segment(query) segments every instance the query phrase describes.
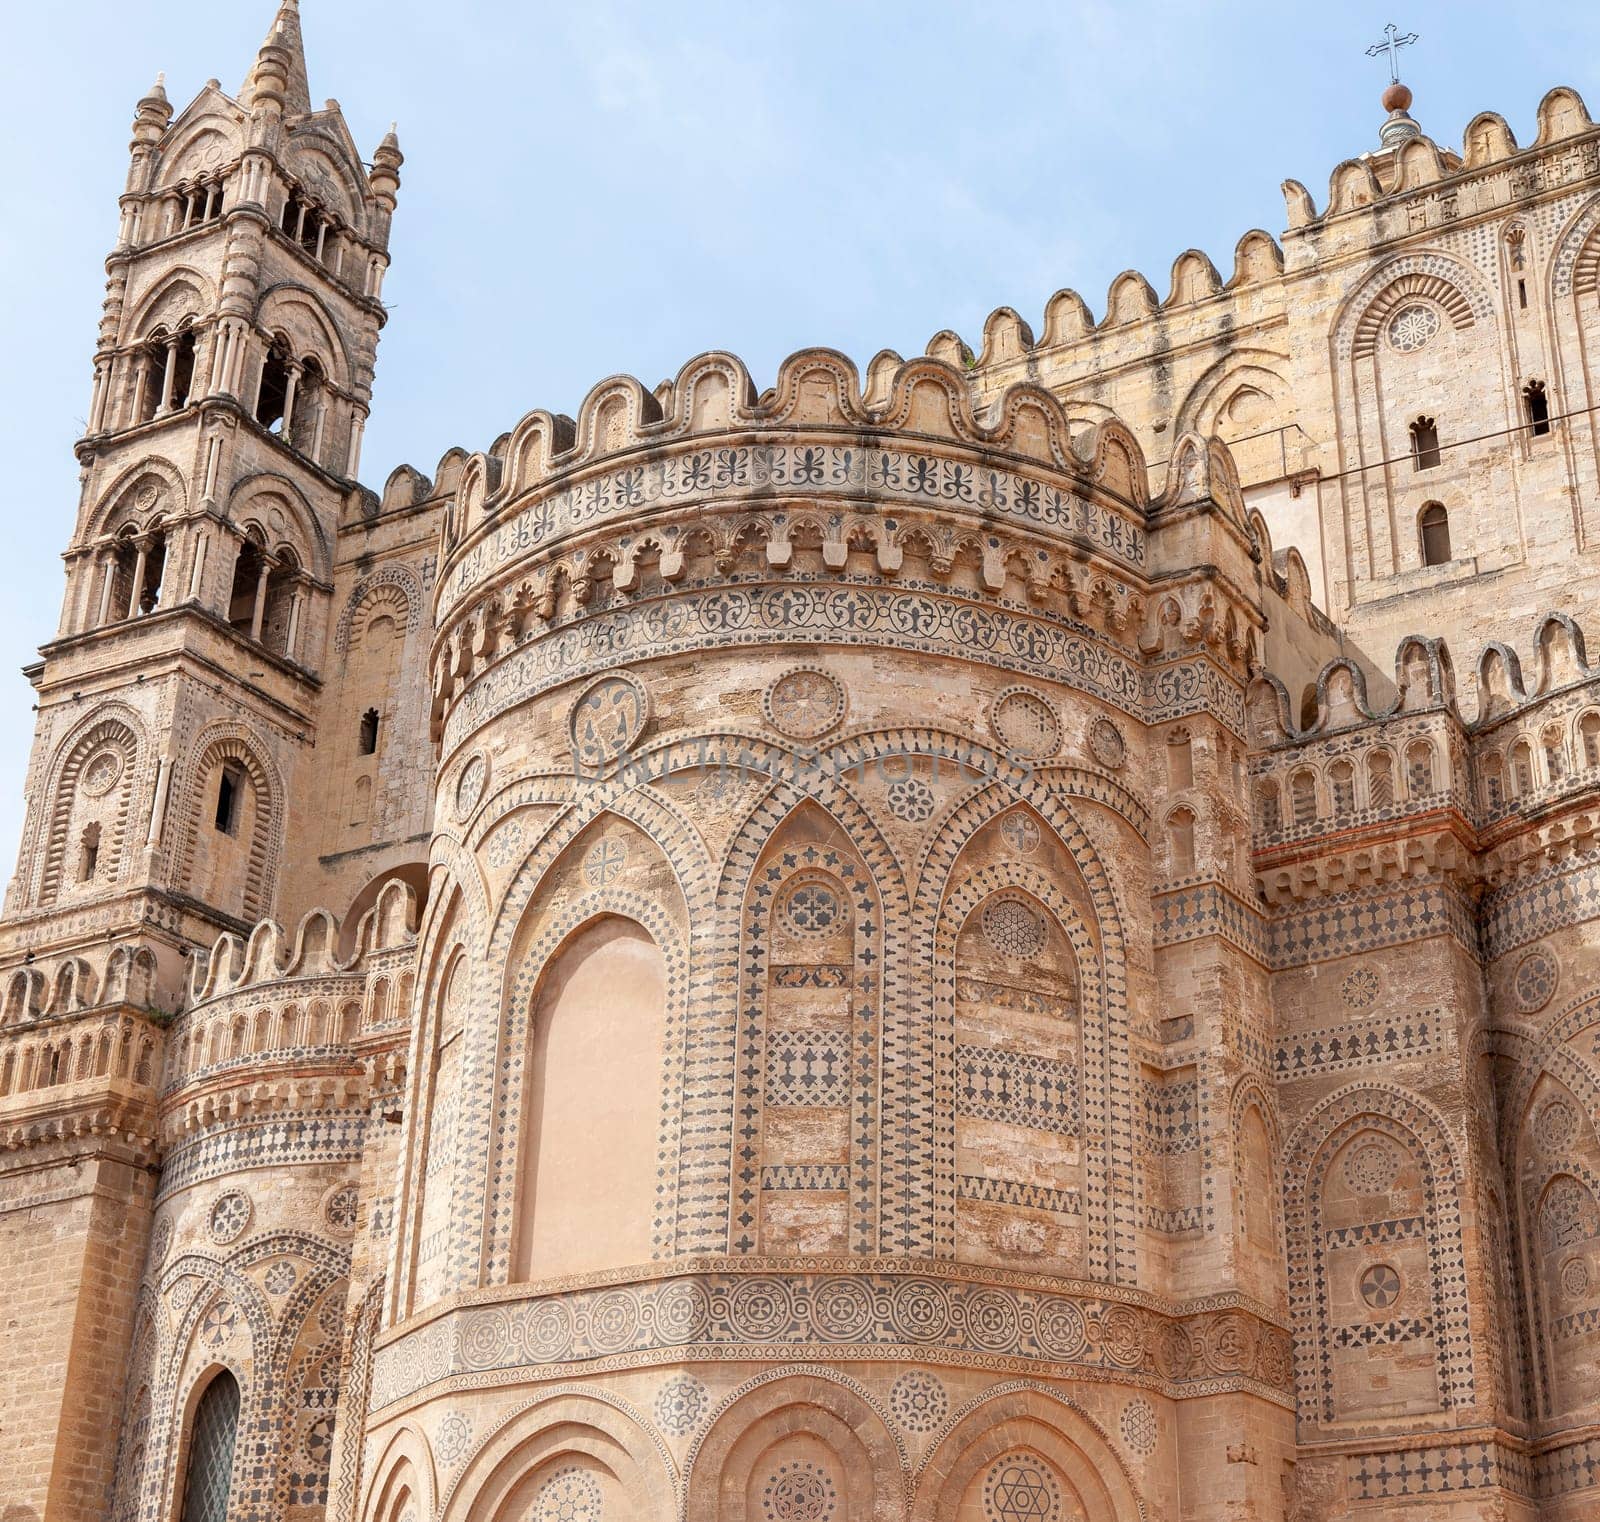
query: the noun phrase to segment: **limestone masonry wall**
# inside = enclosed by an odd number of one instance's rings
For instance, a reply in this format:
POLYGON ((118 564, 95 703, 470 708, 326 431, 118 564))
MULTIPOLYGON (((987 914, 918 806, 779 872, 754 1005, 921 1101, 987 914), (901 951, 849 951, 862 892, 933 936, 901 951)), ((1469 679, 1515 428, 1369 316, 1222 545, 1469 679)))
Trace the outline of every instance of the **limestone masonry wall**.
POLYGON ((1600 522, 1600 135, 1574 91, 1551 91, 1526 149, 1489 113, 1450 151, 1425 138, 1397 86, 1376 148, 1335 168, 1324 208, 1289 180, 1287 232, 1241 238, 1228 281, 1194 249, 1175 261, 1168 296, 1125 272, 1098 322, 1070 290, 1050 298, 1039 333, 1002 306, 974 347, 943 331, 916 357, 794 353, 763 388, 731 354, 703 353, 656 387, 611 377, 569 417, 534 410, 487 446, 359 484, 402 156, 395 133, 360 151, 334 102, 312 107, 297 4, 285 0, 237 95, 212 82, 176 114, 159 82, 139 103, 98 345, 59 629, 41 651, 26 823, 0 926, 0 1416, 7 1522, 1579 1522, 1600 1498, 1600 669, 1591 664, 1600 522))

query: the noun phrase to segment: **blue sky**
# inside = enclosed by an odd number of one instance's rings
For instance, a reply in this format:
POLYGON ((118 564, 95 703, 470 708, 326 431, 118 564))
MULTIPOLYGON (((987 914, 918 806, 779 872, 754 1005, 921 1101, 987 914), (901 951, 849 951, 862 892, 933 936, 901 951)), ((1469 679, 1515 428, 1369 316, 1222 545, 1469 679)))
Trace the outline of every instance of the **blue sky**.
MULTIPOLYGON (((337 98, 365 152, 397 118, 405 163, 364 477, 375 487, 401 461, 429 472, 448 446, 483 447, 535 405, 572 412, 593 382, 622 369, 652 384, 706 348, 732 348, 765 386, 783 354, 814 343, 839 347, 862 364, 884 346, 912 355, 945 326, 975 342, 989 310, 1010 303, 1038 327, 1046 298, 1063 285, 1078 288, 1098 316, 1114 275, 1137 267, 1164 296, 1172 259, 1194 245, 1228 275, 1237 238, 1250 227, 1283 228, 1282 178, 1300 178, 1322 205, 1332 165, 1375 145, 1385 67, 1362 52, 1391 18, 1423 39, 1403 57, 1423 130, 1452 147, 1478 109, 1499 109, 1526 144, 1540 95, 1555 83, 1574 84, 1600 113, 1600 6, 1559 0, 1526 10, 1479 3, 1154 3, 1150 0, 1037 0, 1033 5, 750 0, 681 6, 598 0, 564 8, 531 0, 301 0, 313 99, 337 98)), ((162 0, 130 27, 127 0, 77 0, 69 7, 18 7, 0 64, 9 151, 0 228, 0 403, 8 481, 8 547, 0 609, 0 816, 0 858, 10 872, 31 730, 31 691, 16 671, 55 630, 77 487, 72 447, 88 407, 91 359, 133 108, 160 69, 179 109, 213 75, 235 91, 272 16, 273 0, 162 0)))

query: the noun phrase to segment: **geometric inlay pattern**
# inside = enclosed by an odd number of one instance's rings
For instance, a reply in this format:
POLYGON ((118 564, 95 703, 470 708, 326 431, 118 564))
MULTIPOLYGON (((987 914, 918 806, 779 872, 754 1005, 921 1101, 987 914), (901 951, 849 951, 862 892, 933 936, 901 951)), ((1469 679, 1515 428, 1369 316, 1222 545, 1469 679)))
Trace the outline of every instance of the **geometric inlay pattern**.
POLYGON ((826 1472, 810 1464, 781 1465, 769 1479, 763 1493, 763 1513, 768 1522, 826 1522, 836 1511, 837 1495, 832 1480, 826 1472))
POLYGON ((249 1198, 240 1191, 228 1191, 219 1197, 213 1205, 208 1218, 208 1231, 213 1241, 220 1245, 230 1244, 243 1234, 251 1219, 252 1209, 249 1198))
POLYGON ((1154 1451, 1158 1438, 1158 1424, 1155 1409, 1148 1400, 1140 1397, 1129 1402, 1124 1409, 1120 1422, 1120 1430, 1124 1440, 1131 1451, 1142 1456, 1147 1456, 1154 1451))
POLYGON ((689 1432, 697 1426, 709 1407, 709 1395, 704 1385, 692 1376, 681 1375, 668 1380, 658 1393, 654 1407, 656 1421, 666 1431, 679 1435, 689 1432))
POLYGON ((598 1482, 592 1473, 574 1466, 559 1471, 541 1486, 535 1497, 534 1508, 528 1522, 600 1522, 603 1512, 603 1496, 598 1482))
POLYGON ((890 1406, 897 1420, 906 1431, 919 1434, 930 1432, 942 1422, 948 1410, 948 1399, 944 1386, 937 1377, 924 1371, 912 1370, 903 1374, 895 1381, 890 1394, 890 1406))
POLYGON ((1061 1516, 1061 1493, 1054 1476, 1043 1462, 1032 1454, 1016 1453, 1001 1458, 989 1471, 984 1484, 984 1500, 988 1522, 1056 1522, 1061 1516))
POLYGON ((768 720, 777 731, 791 738, 803 740, 816 739, 837 725, 844 716, 846 699, 843 685, 831 674, 814 667, 802 667, 787 672, 768 687, 763 696, 763 706, 768 720))

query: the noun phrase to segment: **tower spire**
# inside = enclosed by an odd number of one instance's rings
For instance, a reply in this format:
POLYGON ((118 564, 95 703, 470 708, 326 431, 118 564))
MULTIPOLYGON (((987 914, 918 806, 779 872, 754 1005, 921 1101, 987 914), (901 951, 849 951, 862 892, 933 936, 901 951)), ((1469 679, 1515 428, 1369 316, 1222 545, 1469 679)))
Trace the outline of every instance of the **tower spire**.
POLYGON ((281 0, 271 27, 259 50, 242 95, 246 103, 253 102, 261 86, 263 74, 282 76, 281 88, 285 115, 294 115, 311 111, 311 105, 298 0, 281 0))

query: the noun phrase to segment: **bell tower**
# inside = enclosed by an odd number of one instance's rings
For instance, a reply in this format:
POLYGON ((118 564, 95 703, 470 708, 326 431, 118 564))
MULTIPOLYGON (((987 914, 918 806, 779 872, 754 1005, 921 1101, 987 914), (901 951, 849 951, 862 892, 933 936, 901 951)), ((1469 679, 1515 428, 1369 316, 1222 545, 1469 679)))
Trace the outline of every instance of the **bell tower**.
POLYGON ((118 240, 110 256, 87 431, 77 447, 82 483, 59 632, 33 671, 39 714, 19 868, 10 886, 0 952, 61 950, 137 932, 161 970, 159 985, 170 996, 183 949, 272 912, 295 774, 315 740, 335 537, 361 497, 356 478, 384 309, 380 298, 402 155, 391 131, 365 167, 336 102, 311 108, 297 4, 282 3, 237 98, 212 81, 175 117, 160 80, 137 107, 118 240))
POLYGON ((181 1004, 192 953, 275 912, 285 855, 319 731, 337 535, 372 499, 357 483, 402 156, 392 130, 364 163, 336 101, 312 106, 296 0, 283 0, 236 96, 212 80, 176 115, 160 80, 138 104, 98 340, 59 628, 28 673, 38 696, 25 825, 0 927, 0 1241, 5 1262, 32 1265, 39 1308, 0 1354, 0 1426, 17 1460, 7 1495, 47 1522, 103 1516, 117 1426, 115 1377, 126 1354, 160 1155, 156 1110, 166 1020, 181 1004))

